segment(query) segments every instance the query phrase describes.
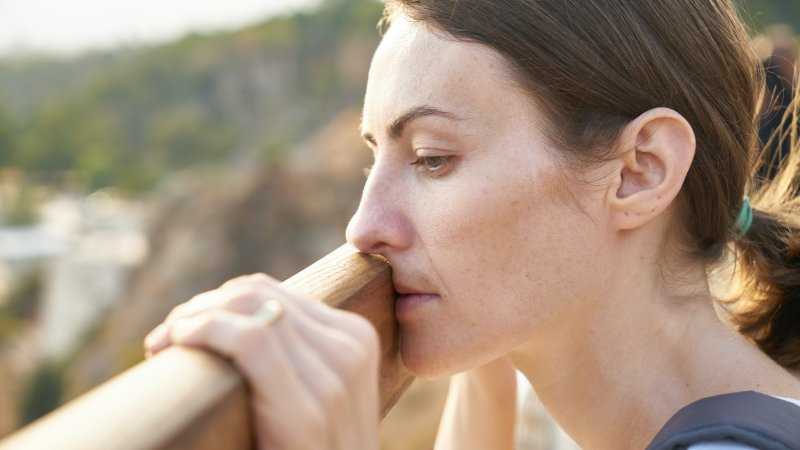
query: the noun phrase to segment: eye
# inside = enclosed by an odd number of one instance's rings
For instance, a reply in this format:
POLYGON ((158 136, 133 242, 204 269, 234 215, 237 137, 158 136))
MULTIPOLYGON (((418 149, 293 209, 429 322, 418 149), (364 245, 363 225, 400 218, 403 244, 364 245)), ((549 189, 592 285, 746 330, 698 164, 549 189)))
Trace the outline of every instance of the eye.
POLYGON ((452 156, 426 156, 417 158, 411 165, 418 167, 425 172, 432 175, 441 175, 448 167, 453 158, 452 156))

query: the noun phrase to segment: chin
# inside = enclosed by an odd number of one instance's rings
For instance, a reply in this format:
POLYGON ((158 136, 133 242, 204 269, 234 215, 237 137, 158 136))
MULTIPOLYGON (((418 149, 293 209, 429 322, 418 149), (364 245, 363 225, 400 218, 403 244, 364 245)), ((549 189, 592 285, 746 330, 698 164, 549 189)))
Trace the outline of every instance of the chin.
POLYGON ((441 346, 431 345, 430 342, 420 342, 403 336, 401 338, 400 353, 402 361, 405 367, 416 377, 425 380, 433 380, 446 378, 468 369, 461 364, 457 364, 459 359, 452 349, 445 345, 441 346))
POLYGON ((418 358, 410 357, 405 354, 401 354, 402 360, 405 368, 417 378, 428 381, 446 378, 456 373, 455 371, 454 373, 434 364, 430 364, 429 361, 424 361, 418 358))

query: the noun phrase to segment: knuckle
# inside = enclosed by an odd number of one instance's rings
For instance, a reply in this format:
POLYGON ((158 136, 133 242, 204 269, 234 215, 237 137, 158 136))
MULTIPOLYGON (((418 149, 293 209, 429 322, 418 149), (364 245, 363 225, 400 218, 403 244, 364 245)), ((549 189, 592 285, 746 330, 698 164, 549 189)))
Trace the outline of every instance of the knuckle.
POLYGON ((378 353, 380 346, 380 338, 376 329, 367 319, 357 315, 354 316, 351 331, 354 338, 365 347, 368 352, 378 353))
POLYGON ((187 313, 189 302, 185 302, 174 307, 171 310, 168 314, 166 320, 167 322, 177 320, 177 319, 187 315, 187 313))
POLYGON ((272 280, 273 279, 266 274, 262 272, 260 272, 258 273, 251 274, 247 276, 248 281, 255 282, 271 282, 272 280))
POLYGON ((371 354, 371 350, 365 346, 360 342, 348 342, 345 351, 342 352, 337 363, 339 373, 345 380, 352 381, 360 378, 361 376, 368 368, 372 359, 371 354))
POLYGON ((229 287, 239 285, 244 283, 247 282, 249 275, 241 275, 230 279, 224 283, 223 283, 221 287, 229 287))
POLYGON ((266 283, 270 285, 273 279, 264 273, 255 273, 253 274, 243 275, 233 279, 229 282, 233 285, 243 285, 262 284, 266 283))
POLYGON ((307 433, 306 435, 310 443, 311 442, 321 442, 328 437, 327 422, 327 417, 320 407, 315 405, 308 408, 304 414, 304 428, 307 433))
POLYGON ((191 316, 194 312, 195 306, 203 302, 208 297, 210 290, 193 296, 189 300, 174 307, 167 316, 167 321, 179 319, 179 318, 191 316))
POLYGON ((197 321, 198 329, 201 329, 205 332, 212 331, 214 328, 222 326, 223 324, 222 318, 212 313, 208 313, 206 314, 202 314, 193 319, 197 321))
POLYGON ((170 335, 172 342, 180 344, 185 344, 190 342, 201 341, 207 336, 210 325, 208 317, 195 317, 193 318, 180 318, 174 321, 170 329, 170 335))
POLYGON ((219 289, 225 289, 223 290, 241 288, 254 285, 255 284, 263 284, 268 277, 268 276, 262 273, 256 274, 242 275, 231 279, 222 284, 219 289))
POLYGON ((246 361, 247 359, 256 357, 259 353, 259 349, 262 349, 266 338, 264 329, 254 324, 241 326, 237 338, 237 344, 235 347, 235 358, 242 361, 246 361))
POLYGON ((348 396, 345 384, 338 376, 332 376, 331 379, 324 383, 322 390, 322 400, 325 404, 337 409, 344 406, 348 396))
POLYGON ((254 286, 244 285, 239 287, 234 291, 227 293, 223 301, 223 305, 226 309, 241 312, 249 312, 257 307, 261 303, 259 292, 254 286))

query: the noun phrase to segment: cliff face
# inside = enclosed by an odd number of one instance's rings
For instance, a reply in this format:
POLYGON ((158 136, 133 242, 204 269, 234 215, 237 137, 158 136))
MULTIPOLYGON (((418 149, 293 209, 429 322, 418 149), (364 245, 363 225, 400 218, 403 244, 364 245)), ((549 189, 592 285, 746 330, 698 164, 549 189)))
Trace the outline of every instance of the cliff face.
POLYGON ((314 137, 296 148, 286 162, 274 167, 254 168, 225 176, 203 175, 186 175, 172 181, 154 201, 158 204, 149 232, 149 255, 132 277, 123 299, 96 330, 86 346, 81 349, 68 376, 68 397, 78 394, 141 360, 143 356, 141 342, 146 333, 161 321, 174 306, 237 275, 264 271, 282 279, 292 275, 344 242, 344 229, 357 204, 363 184, 362 168, 372 159, 358 137, 358 113, 346 111, 314 137))

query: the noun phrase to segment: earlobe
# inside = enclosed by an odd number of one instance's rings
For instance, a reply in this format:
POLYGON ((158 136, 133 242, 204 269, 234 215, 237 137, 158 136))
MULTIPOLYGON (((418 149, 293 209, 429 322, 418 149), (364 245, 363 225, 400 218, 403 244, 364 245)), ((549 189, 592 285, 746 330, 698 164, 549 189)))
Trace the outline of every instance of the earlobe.
POLYGON ((615 175, 616 182, 609 187, 607 198, 613 226, 619 230, 631 230, 642 226, 659 216, 670 206, 679 193, 694 157, 695 149, 695 136, 690 124, 679 113, 667 108, 656 108, 643 114, 626 126, 621 135, 619 145, 621 152, 615 175))

